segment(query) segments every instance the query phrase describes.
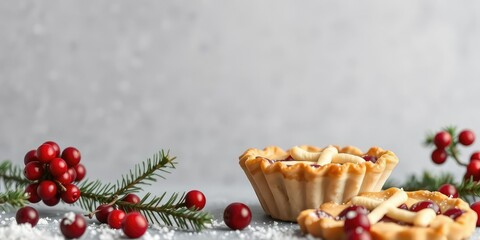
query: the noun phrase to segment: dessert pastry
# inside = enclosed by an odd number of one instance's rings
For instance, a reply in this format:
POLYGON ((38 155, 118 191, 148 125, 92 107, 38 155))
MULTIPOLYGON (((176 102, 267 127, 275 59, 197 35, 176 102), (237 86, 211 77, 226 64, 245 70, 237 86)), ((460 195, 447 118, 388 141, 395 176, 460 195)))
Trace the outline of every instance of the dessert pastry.
POLYGON ((347 204, 328 203, 322 204, 319 209, 311 209, 302 211, 298 217, 298 222, 302 231, 309 234, 326 239, 345 239, 346 235, 365 232, 370 234, 372 239, 387 239, 391 240, 400 239, 466 239, 475 231, 477 215, 466 202, 458 198, 450 198, 439 192, 432 192, 424 190, 411 192, 407 192, 397 188, 391 188, 385 191, 364 193, 354 197, 347 204), (358 220, 350 221, 357 216, 361 215, 364 210, 366 218, 363 222, 358 220))
POLYGON ((343 148, 329 146, 324 149, 312 146, 296 146, 286 151, 276 146, 270 146, 263 150, 251 148, 240 156, 240 164, 252 185, 265 213, 273 218, 286 221, 296 221, 297 216, 302 210, 319 207, 322 203, 332 201, 338 203, 343 203, 362 192, 380 191, 387 179, 398 162, 398 158, 390 151, 386 151, 378 147, 372 147, 365 153, 355 147, 349 146, 343 148))

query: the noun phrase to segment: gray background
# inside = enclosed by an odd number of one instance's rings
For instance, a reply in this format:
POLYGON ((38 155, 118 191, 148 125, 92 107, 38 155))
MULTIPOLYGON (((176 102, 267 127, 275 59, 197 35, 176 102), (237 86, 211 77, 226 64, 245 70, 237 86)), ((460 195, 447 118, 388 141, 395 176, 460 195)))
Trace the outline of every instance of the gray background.
MULTIPOLYGON (((392 177, 402 179, 408 174, 428 169, 433 172, 451 170, 460 178, 464 170, 450 161, 444 166, 434 166, 430 159, 430 150, 421 145, 426 132, 451 124, 480 131, 478 106, 480 67, 480 2, 467 0, 455 5, 442 1, 134 1, 0 1, 0 159, 10 159, 21 164, 25 153, 47 140, 57 141, 62 147, 74 146, 80 149, 90 178, 112 181, 161 149, 170 149, 172 155, 178 156, 179 166, 166 180, 148 189, 157 194, 165 190, 186 191, 195 188, 209 192, 210 196, 239 195, 249 199, 254 194, 238 164, 238 156, 249 147, 263 148, 268 145, 278 145, 285 148, 300 144, 323 146, 330 144, 354 145, 365 149, 375 144, 395 152, 401 160, 392 177)), ((479 147, 479 143, 465 150, 465 157, 479 147)))

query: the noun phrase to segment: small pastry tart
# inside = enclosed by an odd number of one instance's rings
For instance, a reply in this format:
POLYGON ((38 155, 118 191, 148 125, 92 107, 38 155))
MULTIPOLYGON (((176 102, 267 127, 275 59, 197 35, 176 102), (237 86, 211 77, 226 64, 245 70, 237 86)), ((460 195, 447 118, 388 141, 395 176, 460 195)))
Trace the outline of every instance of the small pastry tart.
POLYGON ((298 223, 302 231, 307 234, 326 239, 345 239, 347 226, 346 219, 349 215, 348 211, 358 211, 359 207, 366 211, 369 229, 372 239, 383 240, 415 239, 419 240, 442 239, 452 240, 457 239, 467 239, 475 231, 477 215, 466 202, 458 198, 450 198, 439 192, 432 192, 424 190, 409 192, 396 188, 391 188, 384 191, 364 193, 354 197, 347 204, 327 203, 323 204, 317 209, 303 210, 298 217, 298 223))
POLYGON ((398 164, 398 159, 393 152, 384 150, 378 147, 372 147, 365 153, 355 147, 349 146, 341 148, 332 145, 322 149, 317 147, 304 145, 292 147, 286 151, 276 146, 271 146, 262 150, 252 148, 247 150, 239 157, 241 166, 248 178, 266 214, 275 219, 295 222, 298 215, 302 210, 319 207, 322 203, 331 201, 338 203, 343 203, 362 192, 380 191, 393 169, 398 164))

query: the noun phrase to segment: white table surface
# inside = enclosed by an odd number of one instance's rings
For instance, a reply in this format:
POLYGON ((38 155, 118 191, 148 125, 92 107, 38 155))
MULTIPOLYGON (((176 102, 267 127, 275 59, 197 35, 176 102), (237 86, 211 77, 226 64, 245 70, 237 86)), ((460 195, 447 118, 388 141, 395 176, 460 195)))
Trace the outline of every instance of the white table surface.
MULTIPOLYGON (((214 217, 214 224, 209 228, 200 232, 196 232, 180 231, 154 225, 149 228, 147 232, 141 239, 236 239, 312 239, 312 236, 306 236, 301 233, 297 224, 273 220, 265 215, 253 192, 244 186, 219 187, 211 186, 203 191, 207 197, 207 204, 204 210, 211 213, 214 217), (224 209, 230 202, 242 202, 248 205, 252 212, 252 220, 250 226, 241 231, 234 231, 229 229, 223 222, 222 218, 224 209), (217 190, 222 188, 222 192, 217 190)), ((38 230, 44 230, 34 240, 47 239, 63 239, 59 229, 59 221, 66 212, 73 210, 80 210, 66 205, 58 205, 54 207, 46 207, 40 204, 32 205, 39 210, 42 220, 35 228, 38 230)), ((113 230, 108 228, 105 224, 100 225, 94 220, 89 220, 89 225, 86 232, 81 239, 124 239, 125 237, 120 230, 113 230)), ((9 225, 14 221, 15 211, 0 214, 0 239, 4 239, 2 234, 9 236, 7 239, 29 239, 16 235, 8 235, 9 225)), ((471 239, 480 239, 480 228, 477 228, 471 239)), ((31 236, 32 232, 27 232, 24 236, 31 236)))

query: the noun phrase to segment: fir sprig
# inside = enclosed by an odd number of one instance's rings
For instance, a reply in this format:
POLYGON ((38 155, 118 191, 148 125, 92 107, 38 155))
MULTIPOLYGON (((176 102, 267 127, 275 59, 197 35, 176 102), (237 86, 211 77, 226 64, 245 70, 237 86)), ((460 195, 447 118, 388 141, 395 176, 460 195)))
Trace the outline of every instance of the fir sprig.
POLYGON ((122 175, 120 180, 113 184, 108 183, 104 184, 97 180, 92 182, 87 180, 80 185, 81 197, 77 203, 82 208, 91 211, 90 216, 92 216, 97 206, 103 204, 116 205, 124 209, 131 210, 140 211, 147 217, 150 222, 155 222, 159 224, 164 224, 168 226, 175 226, 184 229, 202 230, 209 223, 211 223, 212 217, 210 214, 203 212, 185 208, 182 203, 184 202, 184 194, 180 195, 176 192, 166 199, 166 192, 159 196, 152 196, 149 192, 143 197, 139 203, 135 204, 123 201, 121 197, 129 193, 137 192, 141 190, 140 185, 151 185, 158 178, 166 178, 160 173, 170 173, 169 169, 175 169, 175 157, 170 157, 169 152, 161 151, 154 155, 152 159, 147 159, 147 161, 140 164, 135 165, 134 170, 125 175, 122 175))
POLYGON ((449 173, 442 173, 438 175, 433 175, 426 171, 419 176, 413 174, 408 176, 407 180, 403 183, 399 183, 394 180, 388 180, 384 186, 384 190, 390 187, 395 187, 402 188, 407 191, 427 190, 432 191, 438 191, 441 185, 446 184, 450 184, 454 186, 457 190, 459 197, 465 200, 470 203, 476 200, 480 195, 480 184, 472 179, 468 179, 458 183, 454 181, 454 176, 449 173))
POLYGON ((10 189, 18 187, 23 187, 31 183, 30 182, 30 181, 24 177, 22 168, 12 164, 9 160, 6 160, 1 163, 0 164, 0 179, 2 179, 5 187, 7 190, 10 189))
POLYGON ((0 209, 3 210, 7 210, 13 208, 17 208, 22 207, 26 204, 28 197, 23 190, 17 190, 15 191, 9 191, 1 193, 0 194, 0 209))

